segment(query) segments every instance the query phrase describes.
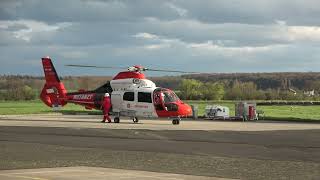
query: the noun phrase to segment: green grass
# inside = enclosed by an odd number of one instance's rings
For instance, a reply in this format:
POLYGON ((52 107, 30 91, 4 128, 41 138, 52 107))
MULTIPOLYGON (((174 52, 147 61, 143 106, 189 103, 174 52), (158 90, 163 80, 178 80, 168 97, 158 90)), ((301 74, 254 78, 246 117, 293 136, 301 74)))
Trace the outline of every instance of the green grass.
MULTIPOLYGON (((51 109, 53 108, 48 107, 39 100, 34 100, 36 101, 0 101, 0 115, 24 114, 39 114, 50 113, 54 113, 56 112, 51 109)), ((60 112, 65 113, 77 113, 86 112, 96 114, 94 113, 99 113, 98 111, 94 110, 93 111, 87 110, 82 106, 71 104, 66 104, 68 105, 64 106, 60 112)))
POLYGON ((316 120, 320 121, 320 106, 258 106, 258 109, 260 109, 264 111, 266 116, 265 119, 272 120, 284 120, 301 121, 299 120, 308 121, 312 121, 316 120))
MULTIPOLYGON (((320 120, 320 106, 258 106, 257 109, 265 111, 265 119, 270 120, 280 120, 303 121, 311 121, 320 120)), ((0 101, 0 115, 21 114, 35 114, 52 113, 56 113, 52 109, 43 104, 39 99, 35 101, 17 101, 19 102, 11 101, 0 101)), ((204 116, 205 106, 208 105, 218 104, 220 105, 229 107, 230 111, 230 116, 234 116, 235 112, 235 106, 233 101, 187 101, 185 102, 191 105, 198 105, 198 116, 204 116)), ((87 110, 83 107, 78 105, 68 104, 59 112, 72 114, 79 113, 97 114, 101 114, 101 112, 96 110, 87 110)))
MULTIPOLYGON (((272 120, 280 120, 301 121, 312 121, 319 120, 320 123, 320 106, 284 106, 278 105, 280 106, 274 105, 276 106, 257 106, 257 110, 261 110, 265 112, 264 113, 265 118, 263 119, 272 120)), ((191 105, 197 105, 199 110, 198 113, 199 117, 204 115, 206 105, 212 105, 216 104, 229 107, 230 111, 230 116, 234 116, 235 114, 235 102, 229 101, 187 101, 185 102, 191 105)))

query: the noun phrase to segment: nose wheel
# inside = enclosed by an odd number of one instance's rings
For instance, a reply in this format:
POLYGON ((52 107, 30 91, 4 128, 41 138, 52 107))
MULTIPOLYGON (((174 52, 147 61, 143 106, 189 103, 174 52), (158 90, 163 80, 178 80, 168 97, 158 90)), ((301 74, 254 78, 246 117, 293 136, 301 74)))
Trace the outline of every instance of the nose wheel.
POLYGON ((119 123, 120 122, 120 118, 119 117, 115 117, 114 119, 114 123, 119 123))
POLYGON ((136 117, 134 117, 133 120, 134 123, 138 123, 139 121, 140 120, 136 117))
POLYGON ((173 119, 172 122, 173 125, 179 125, 180 123, 180 119, 173 119))

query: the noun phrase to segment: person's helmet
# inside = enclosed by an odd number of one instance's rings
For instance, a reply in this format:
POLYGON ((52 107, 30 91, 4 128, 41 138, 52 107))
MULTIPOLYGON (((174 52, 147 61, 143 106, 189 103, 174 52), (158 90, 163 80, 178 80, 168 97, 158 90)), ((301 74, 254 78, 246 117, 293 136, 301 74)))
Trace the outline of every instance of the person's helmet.
POLYGON ((104 97, 109 97, 110 96, 109 93, 105 93, 104 97))

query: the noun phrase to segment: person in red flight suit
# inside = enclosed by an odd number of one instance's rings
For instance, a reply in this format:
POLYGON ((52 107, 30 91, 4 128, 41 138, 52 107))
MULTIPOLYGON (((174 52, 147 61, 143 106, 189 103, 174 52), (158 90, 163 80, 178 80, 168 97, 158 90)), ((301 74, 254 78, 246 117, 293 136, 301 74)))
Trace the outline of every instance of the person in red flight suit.
POLYGON ((105 93, 105 95, 103 101, 102 108, 103 106, 103 120, 100 122, 105 123, 106 121, 107 119, 109 124, 111 121, 111 117, 110 119, 109 114, 111 106, 111 102, 109 93, 105 93))

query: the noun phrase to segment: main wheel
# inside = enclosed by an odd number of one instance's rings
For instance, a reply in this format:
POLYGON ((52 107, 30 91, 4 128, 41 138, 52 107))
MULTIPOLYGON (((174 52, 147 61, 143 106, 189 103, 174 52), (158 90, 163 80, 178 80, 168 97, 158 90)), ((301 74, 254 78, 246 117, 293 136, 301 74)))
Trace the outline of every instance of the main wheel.
POLYGON ((134 117, 133 120, 134 123, 138 123, 139 121, 140 120, 136 117, 134 117))
POLYGON ((114 119, 114 123, 119 123, 120 122, 120 118, 119 117, 115 117, 114 119))
POLYGON ((173 125, 177 125, 181 122, 177 119, 173 119, 172 122, 173 125))

